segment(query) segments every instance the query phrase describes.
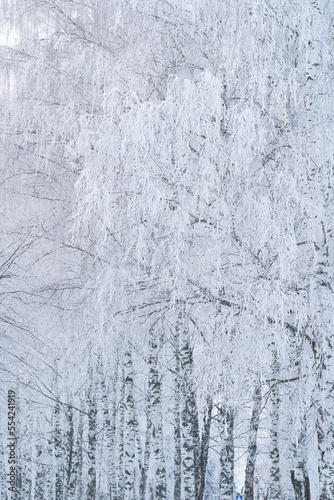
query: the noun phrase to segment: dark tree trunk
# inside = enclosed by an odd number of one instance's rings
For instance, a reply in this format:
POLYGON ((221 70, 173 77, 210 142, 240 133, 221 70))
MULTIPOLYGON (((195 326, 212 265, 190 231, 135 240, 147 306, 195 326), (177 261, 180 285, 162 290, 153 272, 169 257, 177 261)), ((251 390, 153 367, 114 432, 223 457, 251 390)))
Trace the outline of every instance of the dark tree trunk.
POLYGON ((296 479, 295 470, 291 470, 291 479, 294 491, 295 496, 295 500, 311 500, 310 486, 310 482, 308 477, 304 471, 304 477, 296 479))

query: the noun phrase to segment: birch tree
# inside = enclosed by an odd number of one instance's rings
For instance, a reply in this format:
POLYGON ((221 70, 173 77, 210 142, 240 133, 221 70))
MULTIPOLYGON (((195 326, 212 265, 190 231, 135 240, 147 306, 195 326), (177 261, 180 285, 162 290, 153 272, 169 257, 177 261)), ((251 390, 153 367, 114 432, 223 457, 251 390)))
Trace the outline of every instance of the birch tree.
POLYGON ((134 421, 135 417, 134 411, 133 378, 134 377, 131 353, 129 350, 125 354, 124 362, 125 370, 125 440, 124 453, 125 457, 124 474, 124 500, 132 500, 133 496, 134 473, 135 467, 135 425, 134 421))
POLYGON ((245 500, 254 500, 254 476, 256 459, 257 451, 257 436, 261 411, 261 404, 262 400, 261 395, 261 383, 259 379, 254 387, 253 400, 253 404, 249 433, 247 455, 247 460, 245 472, 245 483, 244 490, 245 500))
POLYGON ((231 500, 234 495, 234 433, 233 435, 234 427, 234 419, 233 410, 225 406, 218 409, 219 413, 221 437, 220 462, 220 497, 224 500, 231 500))
POLYGON ((152 409, 152 433, 155 461, 155 494, 157 498, 166 499, 167 493, 166 468, 164 454, 164 446, 161 404, 161 376, 158 370, 158 338, 156 330, 157 327, 153 327, 153 329, 150 333, 150 357, 149 361, 150 381, 150 394, 152 409))
MULTIPOLYGON (((250 434, 242 445, 247 452, 245 494, 252 499, 262 391, 256 379, 258 373, 270 391, 270 403, 262 402, 271 413, 270 449, 265 471, 270 473, 270 498, 281 496, 280 482, 287 471, 279 412, 287 417, 297 437, 293 483, 296 496, 306 497, 312 445, 306 446, 308 426, 316 414, 320 500, 333 496, 333 371, 331 222, 333 218, 331 132, 332 6, 324 0, 302 2, 243 0, 239 2, 125 2, 89 0, 79 7, 73 1, 2 1, 2 20, 14 31, 1 46, 2 83, 1 90, 1 158, 6 166, 0 180, 7 214, 0 214, 3 231, 1 307, 11 312, 0 316, 4 340, 2 351, 10 357, 0 365, 4 373, 13 359, 20 359, 20 381, 30 372, 36 392, 44 390, 52 376, 56 351, 67 400, 63 402, 60 391, 43 397, 53 405, 52 417, 44 408, 43 433, 48 444, 45 495, 49 500, 107 495, 123 500, 148 494, 146 486, 155 483, 156 495, 202 499, 205 495, 206 465, 212 444, 210 424, 219 405, 220 495, 232 498, 235 478, 233 463, 240 441, 236 431, 240 417, 235 409, 246 406, 250 385, 254 407, 245 426, 250 434), (105 360, 119 352, 124 347, 125 369, 108 393, 104 373, 87 375, 89 355, 98 345, 105 360), (303 345, 299 372, 288 350, 301 340, 303 345), (174 485, 168 477, 165 461, 171 449, 174 454, 174 485), (282 387, 290 389, 298 410, 285 406, 282 387), (82 411, 81 394, 86 393, 88 412, 75 417, 75 402, 82 411), (162 316, 172 334, 152 328, 162 316), (172 424, 164 410, 172 399, 175 413, 172 424), (98 480, 107 462, 109 488, 98 480), (173 446, 166 442, 164 432, 174 435, 173 446), (88 440, 88 457, 82 454, 84 440, 88 440), (142 401, 137 404, 136 391, 142 392, 142 401), (140 446, 145 433, 144 458, 140 446), (168 383, 173 376, 173 396, 168 383)), ((18 487, 26 496, 39 495, 40 469, 31 462, 18 470, 18 487)), ((22 458, 44 455, 41 447, 22 442, 22 458)))

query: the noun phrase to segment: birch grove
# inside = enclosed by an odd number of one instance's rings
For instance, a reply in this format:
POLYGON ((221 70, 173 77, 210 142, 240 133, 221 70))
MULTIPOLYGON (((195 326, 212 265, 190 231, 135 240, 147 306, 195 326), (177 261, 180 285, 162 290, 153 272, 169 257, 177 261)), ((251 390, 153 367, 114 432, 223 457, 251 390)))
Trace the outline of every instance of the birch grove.
POLYGON ((126 1, 122 0, 0 0, 1 225, 0 268, 1 285, 1 358, 0 497, 5 500, 236 500, 333 500, 334 490, 333 220, 333 39, 334 3, 324 0, 239 0, 126 1))

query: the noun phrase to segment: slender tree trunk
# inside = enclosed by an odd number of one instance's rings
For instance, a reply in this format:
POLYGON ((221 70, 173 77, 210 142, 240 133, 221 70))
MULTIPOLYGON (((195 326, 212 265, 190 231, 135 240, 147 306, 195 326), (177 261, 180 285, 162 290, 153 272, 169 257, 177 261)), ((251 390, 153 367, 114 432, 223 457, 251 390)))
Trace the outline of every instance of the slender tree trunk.
POLYGON ((36 466, 35 487, 34 500, 43 500, 46 498, 45 493, 45 472, 44 467, 42 463, 42 454, 43 456, 42 449, 43 451, 42 445, 40 445, 36 444, 36 466))
POLYGON ((253 407, 250 425, 248 446, 247 455, 247 460, 245 474, 245 481, 244 496, 245 500, 254 500, 254 476, 256 459, 257 449, 257 435, 258 431, 261 408, 261 384, 258 380, 254 389, 253 400, 253 407))
POLYGON ((71 400, 69 400, 69 406, 67 406, 66 411, 67 428, 66 437, 66 448, 67 452, 66 463, 66 481, 64 495, 64 500, 70 499, 70 494, 69 490, 70 490, 71 479, 75 474, 73 470, 74 440, 73 410, 71 404, 71 400))
POLYGON ((224 407, 220 409, 220 422, 221 438, 220 461, 220 496, 219 500, 233 500, 234 484, 234 414, 232 409, 224 407))
POLYGON ((64 488, 64 475, 63 456, 64 458, 63 443, 62 429, 61 420, 60 405, 57 401, 54 411, 54 421, 55 425, 54 436, 54 448, 56 467, 55 490, 55 500, 63 500, 64 488))
POLYGON ((140 480, 140 498, 145 499, 146 491, 146 487, 149 467, 150 453, 151 448, 152 420, 152 411, 151 402, 150 389, 148 389, 146 401, 146 430, 145 437, 144 454, 140 480))
POLYGON ((115 368, 113 379, 112 395, 110 421, 110 434, 108 438, 108 471, 110 484, 110 488, 111 500, 117 500, 117 466, 115 457, 116 437, 116 417, 117 413, 116 400, 117 395, 118 371, 118 362, 115 368))
POLYGON ((198 490, 198 500, 203 500, 204 496, 206 475, 207 466, 209 449, 210 435, 211 424, 212 416, 212 412, 213 406, 211 397, 209 398, 207 404, 206 410, 204 415, 203 430, 201 438, 200 454, 199 459, 199 470, 200 482, 198 490))
MULTIPOLYGON (((307 415, 304 413, 301 430, 298 439, 298 444, 294 438, 293 442, 294 468, 290 473, 295 496, 295 500, 310 500, 310 483, 307 471, 307 415)), ((298 342, 296 336, 293 340, 293 358, 290 364, 294 363, 297 368, 297 376, 301 377, 302 373, 301 368, 301 364, 303 352, 303 342, 298 342)))
MULTIPOLYGON (((140 484, 140 480, 143 466, 143 451, 142 447, 140 431, 138 418, 137 413, 137 409, 135 405, 134 410, 134 425, 135 433, 136 455, 138 463, 139 471, 139 482, 140 484)), ((135 468, 135 474, 137 474, 137 470, 135 468)))
POLYGON ((274 338, 272 341, 272 367, 273 381, 270 396, 270 418, 271 422, 270 433, 270 500, 280 500, 281 496, 280 471, 279 458, 279 418, 280 398, 279 387, 276 381, 278 379, 279 369, 277 352, 275 342, 274 338))
MULTIPOLYGON (((189 400, 191 411, 192 432, 192 436, 194 449, 194 463, 195 485, 195 498, 199 498, 198 497, 201 486, 201 459, 200 455, 201 449, 201 442, 199 428, 199 418, 198 414, 196 401, 195 394, 190 384, 189 396, 189 400)), ((190 365, 192 368, 193 362, 192 357, 192 353, 190 350, 190 365)))
POLYGON ((191 499, 196 498, 196 479, 195 475, 196 459, 196 452, 194 440, 194 421, 193 423, 194 413, 191 381, 192 363, 192 359, 190 346, 189 331, 184 322, 184 315, 182 311, 182 315, 179 317, 180 329, 180 362, 182 369, 182 387, 181 385, 183 403, 181 412, 182 434, 182 454, 183 476, 184 495, 186 499, 191 499))
POLYGON ((77 439, 74 443, 74 433, 73 410, 74 409, 70 408, 67 414, 68 424, 68 451, 67 474, 67 500, 75 500, 75 492, 78 487, 78 482, 79 470, 82 466, 79 458, 82 453, 82 414, 80 414, 79 420, 79 424, 77 434, 77 439))
MULTIPOLYGON (((80 412, 79 419, 77 435, 74 465, 74 468, 76 476, 76 484, 71 484, 71 490, 76 492, 76 500, 81 500, 83 497, 83 481, 82 477, 83 473, 83 414, 84 413, 80 412)), ((84 404, 81 402, 81 409, 84 409, 84 404)))
POLYGON ((291 479, 294 491, 295 496, 295 500, 310 500, 310 483, 306 467, 307 450, 306 441, 307 430, 306 419, 304 416, 302 429, 300 435, 297 446, 294 447, 295 461, 295 467, 294 471, 291 471, 291 479))
POLYGON ((51 435, 51 430, 53 426, 53 422, 54 416, 52 411, 50 427, 49 431, 49 435, 47 451, 47 458, 46 479, 46 500, 54 500, 54 452, 53 441, 51 435))
POLYGON ((125 445, 124 441, 125 431, 125 370, 123 365, 120 381, 121 385, 120 389, 119 408, 119 421, 118 444, 118 462, 117 479, 118 479, 117 496, 118 500, 123 500, 124 488, 124 453, 125 445))
MULTIPOLYGON (((17 500, 21 500, 22 486, 22 469, 21 460, 19 459, 17 459, 16 464, 17 462, 16 475, 16 486, 14 495, 14 499, 17 500)), ((52 499, 53 500, 53 496, 52 499)))
POLYGON ((183 403, 182 418, 182 454, 183 476, 184 492, 186 498, 196 498, 195 479, 195 469, 194 446, 192 434, 191 408, 189 404, 189 400, 187 399, 183 403))
MULTIPOLYGON (((22 440, 20 439, 22 431, 21 426, 22 424, 20 419, 18 417, 15 431, 16 443, 16 479, 15 490, 14 495, 11 495, 14 500, 21 500, 22 487, 23 477, 23 472, 21 452, 22 440)), ((18 394, 16 392, 16 415, 20 415, 20 399, 18 394)))
MULTIPOLYGON (((22 488, 20 493, 22 500, 31 500, 32 492, 32 481, 31 460, 30 455, 31 449, 29 445, 28 449, 26 448, 23 453, 22 468, 22 488)), ((28 428, 26 428, 26 433, 28 432, 28 428)))
POLYGON ((116 395, 118 363, 115 365, 114 374, 112 378, 112 391, 110 405, 110 412, 109 409, 108 397, 105 382, 105 378, 102 367, 102 361, 100 364, 100 379, 101 393, 103 417, 103 421, 107 440, 108 460, 108 469, 109 489, 111 500, 117 500, 117 490, 116 467, 114 451, 116 440, 116 395))
POLYGON ((150 347, 149 370, 150 387, 152 410, 152 418, 154 445, 155 467, 155 496, 161 500, 165 500, 167 497, 167 487, 166 468, 164 454, 163 431, 161 405, 161 383, 158 371, 158 342, 157 335, 154 328, 152 328, 150 334, 150 347))
POLYGON ((95 375, 91 367, 89 371, 89 387, 87 396, 88 408, 88 481, 86 495, 87 500, 95 500, 96 496, 96 460, 97 438, 97 431, 96 426, 97 412, 96 389, 95 375))
POLYGON ((125 467, 124 478, 125 476, 124 485, 124 500, 133 500, 134 494, 134 482, 135 460, 135 411, 134 406, 133 383, 133 376, 134 378, 131 352, 128 350, 125 354, 125 467))

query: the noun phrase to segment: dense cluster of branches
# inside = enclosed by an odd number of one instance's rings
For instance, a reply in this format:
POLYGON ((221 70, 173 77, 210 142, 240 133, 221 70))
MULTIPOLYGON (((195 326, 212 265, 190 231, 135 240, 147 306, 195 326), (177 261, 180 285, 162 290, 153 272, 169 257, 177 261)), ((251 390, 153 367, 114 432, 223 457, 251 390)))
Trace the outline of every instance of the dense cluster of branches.
MULTIPOLYGON (((4 202, 1 214, 2 241, 0 250, 1 306, 0 310, 3 393, 14 387, 17 392, 17 471, 15 500, 165 500, 234 499, 242 490, 244 499, 311 499, 311 493, 321 500, 334 498, 333 301, 333 157, 331 148, 333 64, 332 43, 333 7, 326 0, 306 1, 219 0, 207 1, 25 0, 1 1, 2 22, 8 33, 1 38, 1 192, 4 202)), ((6 415, 2 415, 0 460, 1 498, 7 499, 6 415)))

